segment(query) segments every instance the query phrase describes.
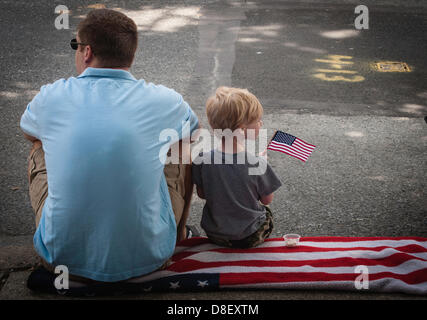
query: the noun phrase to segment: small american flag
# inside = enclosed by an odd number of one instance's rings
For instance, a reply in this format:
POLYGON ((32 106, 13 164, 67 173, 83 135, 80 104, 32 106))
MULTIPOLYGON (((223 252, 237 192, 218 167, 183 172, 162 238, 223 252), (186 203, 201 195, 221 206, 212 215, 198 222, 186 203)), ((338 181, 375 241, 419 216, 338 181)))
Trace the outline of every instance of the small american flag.
POLYGON ((304 162, 306 161, 311 154, 315 148, 315 146, 307 143, 304 141, 294 136, 284 132, 280 131, 276 131, 275 135, 270 142, 267 148, 268 150, 272 150, 281 152, 287 154, 296 158, 304 162))

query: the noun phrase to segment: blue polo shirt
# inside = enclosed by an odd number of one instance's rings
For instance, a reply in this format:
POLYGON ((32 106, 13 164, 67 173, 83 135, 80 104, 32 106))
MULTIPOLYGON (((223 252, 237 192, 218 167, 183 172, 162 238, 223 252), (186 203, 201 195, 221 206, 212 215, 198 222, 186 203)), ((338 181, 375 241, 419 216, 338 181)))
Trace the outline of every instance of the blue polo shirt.
POLYGON ((39 255, 52 265, 66 265, 70 273, 100 281, 118 281, 152 272, 161 266, 173 253, 176 237, 176 225, 167 186, 163 172, 164 166, 162 160, 171 144, 186 136, 198 126, 198 119, 181 95, 171 89, 135 79, 129 72, 123 70, 88 68, 80 76, 63 79, 44 86, 29 104, 22 116, 20 125, 24 132, 41 140, 45 154, 48 183, 48 195, 43 208, 41 220, 34 236, 34 246, 39 255), (160 138, 163 129, 174 129, 178 135, 169 135, 169 139, 160 138))

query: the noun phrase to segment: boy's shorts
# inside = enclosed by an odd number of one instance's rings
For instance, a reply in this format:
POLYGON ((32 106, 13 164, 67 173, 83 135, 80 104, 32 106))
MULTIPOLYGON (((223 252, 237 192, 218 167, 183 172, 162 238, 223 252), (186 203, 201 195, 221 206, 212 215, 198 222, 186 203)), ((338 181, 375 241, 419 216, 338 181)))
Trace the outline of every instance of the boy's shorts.
POLYGON ((272 211, 268 206, 264 206, 266 209, 266 218, 265 222, 261 225, 259 229, 249 236, 243 239, 239 240, 231 240, 223 239, 215 237, 208 235, 208 237, 212 242, 221 246, 236 248, 250 248, 255 247, 264 242, 265 239, 269 237, 273 229, 273 222, 272 211))

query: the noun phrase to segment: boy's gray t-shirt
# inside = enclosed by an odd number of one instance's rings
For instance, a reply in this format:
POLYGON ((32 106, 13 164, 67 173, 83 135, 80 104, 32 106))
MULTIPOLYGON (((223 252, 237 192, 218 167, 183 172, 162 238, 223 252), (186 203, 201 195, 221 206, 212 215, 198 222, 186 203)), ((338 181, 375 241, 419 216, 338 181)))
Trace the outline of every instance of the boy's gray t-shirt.
POLYGON ((206 199, 201 222, 201 226, 208 235, 230 240, 241 240, 257 231, 266 218, 265 214, 266 209, 259 201, 260 197, 271 194, 281 186, 281 182, 265 159, 246 153, 246 157, 241 154, 228 154, 215 150, 202 154, 193 161, 192 171, 193 183, 202 188, 206 199), (266 168, 265 172, 260 170, 262 174, 250 175, 248 170, 252 167, 266 168), (218 159, 222 159, 222 164, 218 164, 218 159))

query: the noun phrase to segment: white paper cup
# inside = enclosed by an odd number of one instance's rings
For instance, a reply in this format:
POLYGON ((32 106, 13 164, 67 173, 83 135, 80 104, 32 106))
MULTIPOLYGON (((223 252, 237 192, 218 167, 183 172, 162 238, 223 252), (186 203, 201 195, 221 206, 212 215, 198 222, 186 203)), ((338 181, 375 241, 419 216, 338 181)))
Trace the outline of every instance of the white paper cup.
POLYGON ((290 247, 294 247, 298 246, 300 238, 300 235, 296 234, 287 234, 283 236, 285 242, 285 246, 290 247))

